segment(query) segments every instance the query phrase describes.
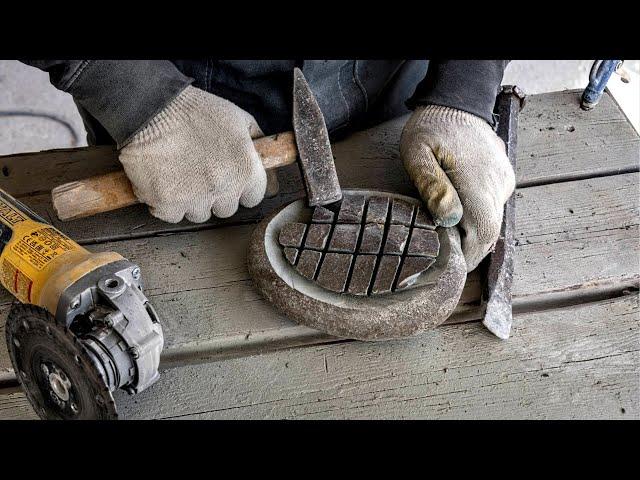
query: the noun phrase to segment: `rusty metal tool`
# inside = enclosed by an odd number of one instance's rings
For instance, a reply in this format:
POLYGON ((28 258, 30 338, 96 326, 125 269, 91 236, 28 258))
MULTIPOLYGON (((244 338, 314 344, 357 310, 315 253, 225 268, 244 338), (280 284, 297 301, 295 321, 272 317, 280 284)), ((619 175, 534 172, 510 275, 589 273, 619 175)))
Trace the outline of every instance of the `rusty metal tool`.
MULTIPOLYGON (((339 201, 342 197, 323 115, 311 90, 301 70, 297 68, 294 71, 294 99, 293 104, 294 132, 285 132, 254 140, 254 145, 267 171, 294 163, 298 157, 310 206, 324 205, 339 201)), ((139 203, 123 170, 60 185, 52 190, 52 202, 58 218, 63 221, 81 218, 130 206, 139 203)))
MULTIPOLYGON (((486 273, 486 281, 483 296, 483 303, 487 302, 483 323, 487 329, 501 339, 509 339, 512 322, 512 301, 511 290, 513 278, 513 270, 515 243, 514 235, 515 225, 515 190, 504 207, 504 213, 500 236, 492 253, 482 265, 486 273)), ((498 136, 504 141, 507 155, 515 172, 516 169, 518 115, 525 103, 525 94, 516 86, 503 86, 501 93, 497 96, 496 109, 499 120, 497 131, 498 136)))

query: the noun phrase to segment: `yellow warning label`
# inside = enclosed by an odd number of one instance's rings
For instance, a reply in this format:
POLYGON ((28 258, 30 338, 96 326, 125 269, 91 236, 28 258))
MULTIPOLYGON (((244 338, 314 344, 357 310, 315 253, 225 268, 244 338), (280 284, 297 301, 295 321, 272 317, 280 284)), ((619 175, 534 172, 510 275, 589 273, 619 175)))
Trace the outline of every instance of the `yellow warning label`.
POLYGON ((13 244, 12 249, 20 258, 39 270, 43 269, 50 261, 76 248, 74 242, 50 226, 34 230, 26 233, 18 240, 13 244))
POLYGON ((1 266, 0 279, 4 287, 16 296, 22 303, 31 303, 31 293, 33 284, 32 280, 10 262, 6 259, 4 259, 1 266))
POLYGON ((7 226, 12 226, 27 219, 24 215, 7 203, 0 199, 0 218, 7 226))

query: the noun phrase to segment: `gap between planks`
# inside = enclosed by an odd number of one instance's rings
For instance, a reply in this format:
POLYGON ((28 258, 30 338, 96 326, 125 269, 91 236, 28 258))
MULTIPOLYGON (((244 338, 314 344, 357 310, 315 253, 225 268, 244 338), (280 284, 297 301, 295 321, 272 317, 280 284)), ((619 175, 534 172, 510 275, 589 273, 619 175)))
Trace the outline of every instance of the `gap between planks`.
MULTIPOLYGON (((118 391, 116 398, 122 419, 164 418, 218 419, 227 418, 320 418, 520 418, 639 418, 637 369, 640 361, 638 342, 638 294, 625 297, 583 305, 575 308, 515 315, 513 338, 507 342, 496 339, 479 325, 451 325, 405 340, 382 342, 344 342, 264 355, 231 359, 221 363, 189 366, 164 372, 164 380, 133 398, 118 391)), ((22 393, 0 391, 0 418, 37 418, 22 393)))

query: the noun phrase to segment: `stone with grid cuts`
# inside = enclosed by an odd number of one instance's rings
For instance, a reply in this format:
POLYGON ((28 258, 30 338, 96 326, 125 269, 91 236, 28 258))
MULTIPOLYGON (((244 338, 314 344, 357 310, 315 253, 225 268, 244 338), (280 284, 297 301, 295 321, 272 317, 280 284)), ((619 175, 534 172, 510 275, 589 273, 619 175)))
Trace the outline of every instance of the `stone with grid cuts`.
POLYGON ((430 215, 422 207, 408 201, 379 193, 374 195, 346 194, 341 202, 330 206, 315 207, 308 225, 300 222, 292 222, 283 226, 278 237, 285 258, 299 274, 329 291, 346 295, 367 296, 388 294, 414 286, 422 274, 434 264, 440 249, 439 237, 430 215))

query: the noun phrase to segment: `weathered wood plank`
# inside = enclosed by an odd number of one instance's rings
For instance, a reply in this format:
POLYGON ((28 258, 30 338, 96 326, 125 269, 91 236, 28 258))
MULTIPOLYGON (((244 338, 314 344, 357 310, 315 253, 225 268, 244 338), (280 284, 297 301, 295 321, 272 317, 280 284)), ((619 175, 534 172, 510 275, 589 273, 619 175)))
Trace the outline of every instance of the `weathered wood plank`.
POLYGON ((564 309, 515 316, 514 335, 509 341, 496 340, 477 323, 442 327, 412 340, 377 343, 353 342, 300 349, 171 370, 164 373, 163 381, 137 397, 118 394, 118 404, 124 418, 352 418, 485 418, 489 419, 640 418, 640 326, 637 294, 629 297, 564 309))
MULTIPOLYGON (((516 315, 512 339, 500 342, 477 323, 445 326, 409 340, 374 343, 350 342, 304 348, 167 370, 158 384, 136 396, 116 393, 118 408, 123 418, 252 419, 363 419, 371 418, 494 419, 640 419, 640 314, 637 294, 610 300, 563 309, 516 315)), ((19 418, 29 414, 29 405, 18 394, 0 395, 0 418, 19 418)))
MULTIPOLYGON (((638 169, 640 146, 640 139, 614 101, 606 94, 596 110, 586 113, 579 108, 579 91, 567 91, 531 96, 521 115, 518 149, 518 183, 523 186, 610 174, 638 169)), ((192 224, 185 221, 178 224, 167 224, 150 216, 143 204, 89 218, 66 222, 57 221, 48 195, 37 195, 61 183, 113 170, 118 164, 115 152, 110 148, 101 147, 97 150, 83 149, 0 157, 0 164, 6 174, 0 177, 0 188, 23 195, 33 191, 37 194, 27 196, 22 200, 79 242, 98 242, 113 239, 144 236, 161 232, 196 230, 217 225, 245 223, 257 221, 278 206, 303 195, 297 166, 293 165, 278 172, 282 195, 267 200, 254 209, 242 209, 231 219, 213 219, 203 224, 192 224)), ((334 146, 338 174, 344 187, 380 189, 415 196, 415 191, 399 160, 398 149, 400 134, 406 118, 402 117, 356 134, 334 146)))
POLYGON ((11 389, 4 392, 0 389, 0 420, 33 420, 39 418, 29 403, 23 392, 17 389, 11 389))
MULTIPOLYGON (((141 265, 147 294, 161 315, 166 338, 164 360, 168 364, 181 364, 228 356, 242 355, 289 346, 331 340, 314 330, 299 326, 282 316, 262 300, 251 284, 245 265, 247 243, 253 226, 237 226, 225 228, 92 245, 94 251, 115 250, 141 265)), ((521 307, 528 302, 537 302, 549 294, 578 295, 604 286, 620 289, 625 285, 637 284, 640 276, 638 265, 640 246, 638 242, 640 214, 637 195, 639 174, 627 174, 520 189, 517 195, 517 240, 514 282, 514 304, 521 307)), ((472 275, 465 290, 462 307, 466 313, 472 312, 478 291, 478 276, 472 275)), ((0 348, 0 375, 12 376, 5 348, 0 348)), ((11 296, 4 291, 0 295, 0 317, 4 318, 11 296)))

